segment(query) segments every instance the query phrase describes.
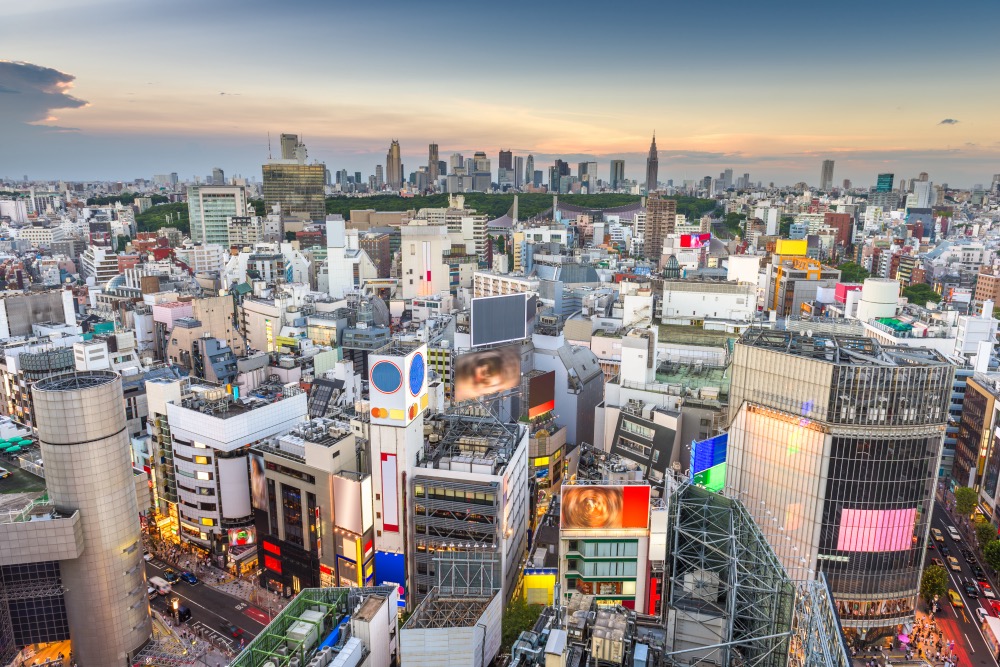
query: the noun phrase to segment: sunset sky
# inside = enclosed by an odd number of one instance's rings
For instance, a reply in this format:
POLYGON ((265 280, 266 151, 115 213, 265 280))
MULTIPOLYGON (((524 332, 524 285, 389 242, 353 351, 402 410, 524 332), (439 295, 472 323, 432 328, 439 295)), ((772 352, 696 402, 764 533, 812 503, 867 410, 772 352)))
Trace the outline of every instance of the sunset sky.
POLYGON ((660 148, 660 181, 716 175, 727 167, 754 180, 817 183, 822 159, 836 159, 835 179, 870 185, 880 170, 911 178, 926 170, 933 181, 963 187, 989 182, 1000 169, 1000 42, 994 34, 1000 14, 997 0, 971 0, 953 5, 917 0, 905 3, 699 2, 402 2, 272 1, 9 0, 0 3, 0 178, 129 179, 176 171, 183 177, 203 176, 218 165, 229 175, 260 177, 260 163, 267 158, 267 133, 295 132, 303 135, 312 158, 367 175, 382 162, 391 137, 400 139, 407 173, 426 161, 428 142, 438 142, 441 156, 485 150, 495 162, 500 147, 536 156, 536 168, 546 168, 556 156, 572 162, 596 158, 605 179, 609 159, 625 158, 628 177, 640 177, 652 131, 660 148))

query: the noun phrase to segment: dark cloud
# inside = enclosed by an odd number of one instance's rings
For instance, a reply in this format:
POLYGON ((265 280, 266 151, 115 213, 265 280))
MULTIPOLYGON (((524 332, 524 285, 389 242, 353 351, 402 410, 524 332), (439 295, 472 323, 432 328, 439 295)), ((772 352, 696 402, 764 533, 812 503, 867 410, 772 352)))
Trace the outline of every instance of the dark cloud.
POLYGON ((954 125, 959 123, 959 120, 951 118, 946 118, 937 123, 940 125, 954 125))
POLYGON ((6 93, 0 99, 0 115, 10 122, 3 124, 12 132, 21 132, 25 128, 17 126, 47 120, 53 110, 86 107, 86 102, 70 95, 68 91, 76 77, 54 69, 24 62, 0 60, 0 93, 6 93))

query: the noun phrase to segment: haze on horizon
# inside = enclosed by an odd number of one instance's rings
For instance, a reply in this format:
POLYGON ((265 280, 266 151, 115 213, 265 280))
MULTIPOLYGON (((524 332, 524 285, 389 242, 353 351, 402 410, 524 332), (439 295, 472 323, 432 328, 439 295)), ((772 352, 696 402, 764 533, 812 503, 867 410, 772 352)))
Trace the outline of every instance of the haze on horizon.
POLYGON ((787 2, 747 3, 724 0, 705 10, 700 3, 664 2, 463 4, 439 1, 434 8, 391 0, 373 6, 308 0, 203 3, 189 0, 154 5, 120 0, 36 0, 0 5, 0 177, 120 181, 175 171, 185 178, 207 175, 213 167, 259 179, 269 131, 275 146, 279 132, 300 133, 314 158, 331 168, 371 174, 393 138, 400 139, 407 173, 426 163, 428 142, 439 143, 441 158, 483 149, 495 163, 499 148, 534 154, 539 170, 558 157, 573 163, 597 158, 603 175, 611 158, 625 158, 628 177, 641 177, 651 133, 656 131, 662 181, 700 178, 728 168, 766 183, 817 182, 822 159, 836 159, 835 183, 872 184, 879 170, 910 178, 925 170, 933 181, 961 187, 988 182, 1000 169, 999 85, 1000 42, 990 32, 1000 15, 998 2, 970 0, 953 19, 928 0, 896 5, 849 0, 832 7, 787 2))

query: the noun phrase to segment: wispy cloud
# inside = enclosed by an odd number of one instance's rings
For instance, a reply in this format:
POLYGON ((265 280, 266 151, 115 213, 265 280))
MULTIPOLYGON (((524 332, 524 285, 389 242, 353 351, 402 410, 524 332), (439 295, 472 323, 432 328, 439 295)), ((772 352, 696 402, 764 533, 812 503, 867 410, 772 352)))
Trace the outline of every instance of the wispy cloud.
POLYGON ((945 118, 938 123, 938 125, 955 125, 959 123, 960 121, 956 119, 950 118, 945 118))

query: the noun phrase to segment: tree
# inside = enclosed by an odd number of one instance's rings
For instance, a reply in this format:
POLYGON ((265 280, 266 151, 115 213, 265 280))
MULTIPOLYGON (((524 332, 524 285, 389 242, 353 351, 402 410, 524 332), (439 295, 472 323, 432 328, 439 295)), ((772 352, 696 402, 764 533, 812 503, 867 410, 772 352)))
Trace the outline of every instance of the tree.
POLYGON ((734 212, 726 213, 723 223, 726 229, 735 235, 742 236, 743 234, 743 222, 746 218, 745 214, 734 212))
POLYGON ((912 303, 922 306, 929 302, 937 303, 941 301, 941 295, 934 291, 932 287, 923 283, 918 283, 904 288, 901 295, 905 297, 912 303))
POLYGON ((979 545, 984 546, 993 540, 997 539, 997 529, 991 523, 984 521, 977 524, 975 528, 976 535, 979 545))
POLYGON ((985 563, 995 571, 1000 570, 1000 540, 992 540, 983 548, 985 563))
POLYGON ((508 604, 502 616, 502 635, 501 650, 505 653, 509 654, 520 633, 531 629, 541 613, 542 605, 529 605, 524 597, 517 597, 508 604))
POLYGON ((978 496, 975 490, 969 487, 959 486, 954 491, 956 512, 960 515, 965 516, 969 516, 973 511, 977 504, 978 496))
POLYGON ((948 585, 948 574, 944 567, 937 565, 931 565, 924 570, 920 584, 920 595, 926 602, 931 603, 935 598, 939 598, 943 596, 947 593, 948 585))
POLYGON ((783 238, 788 238, 790 234, 790 227, 794 222, 794 218, 790 216, 782 216, 779 222, 778 235, 783 238))
POLYGON ((849 261, 843 263, 836 267, 841 271, 841 279, 843 282, 856 283, 860 283, 870 276, 870 273, 861 266, 854 262, 849 261))

